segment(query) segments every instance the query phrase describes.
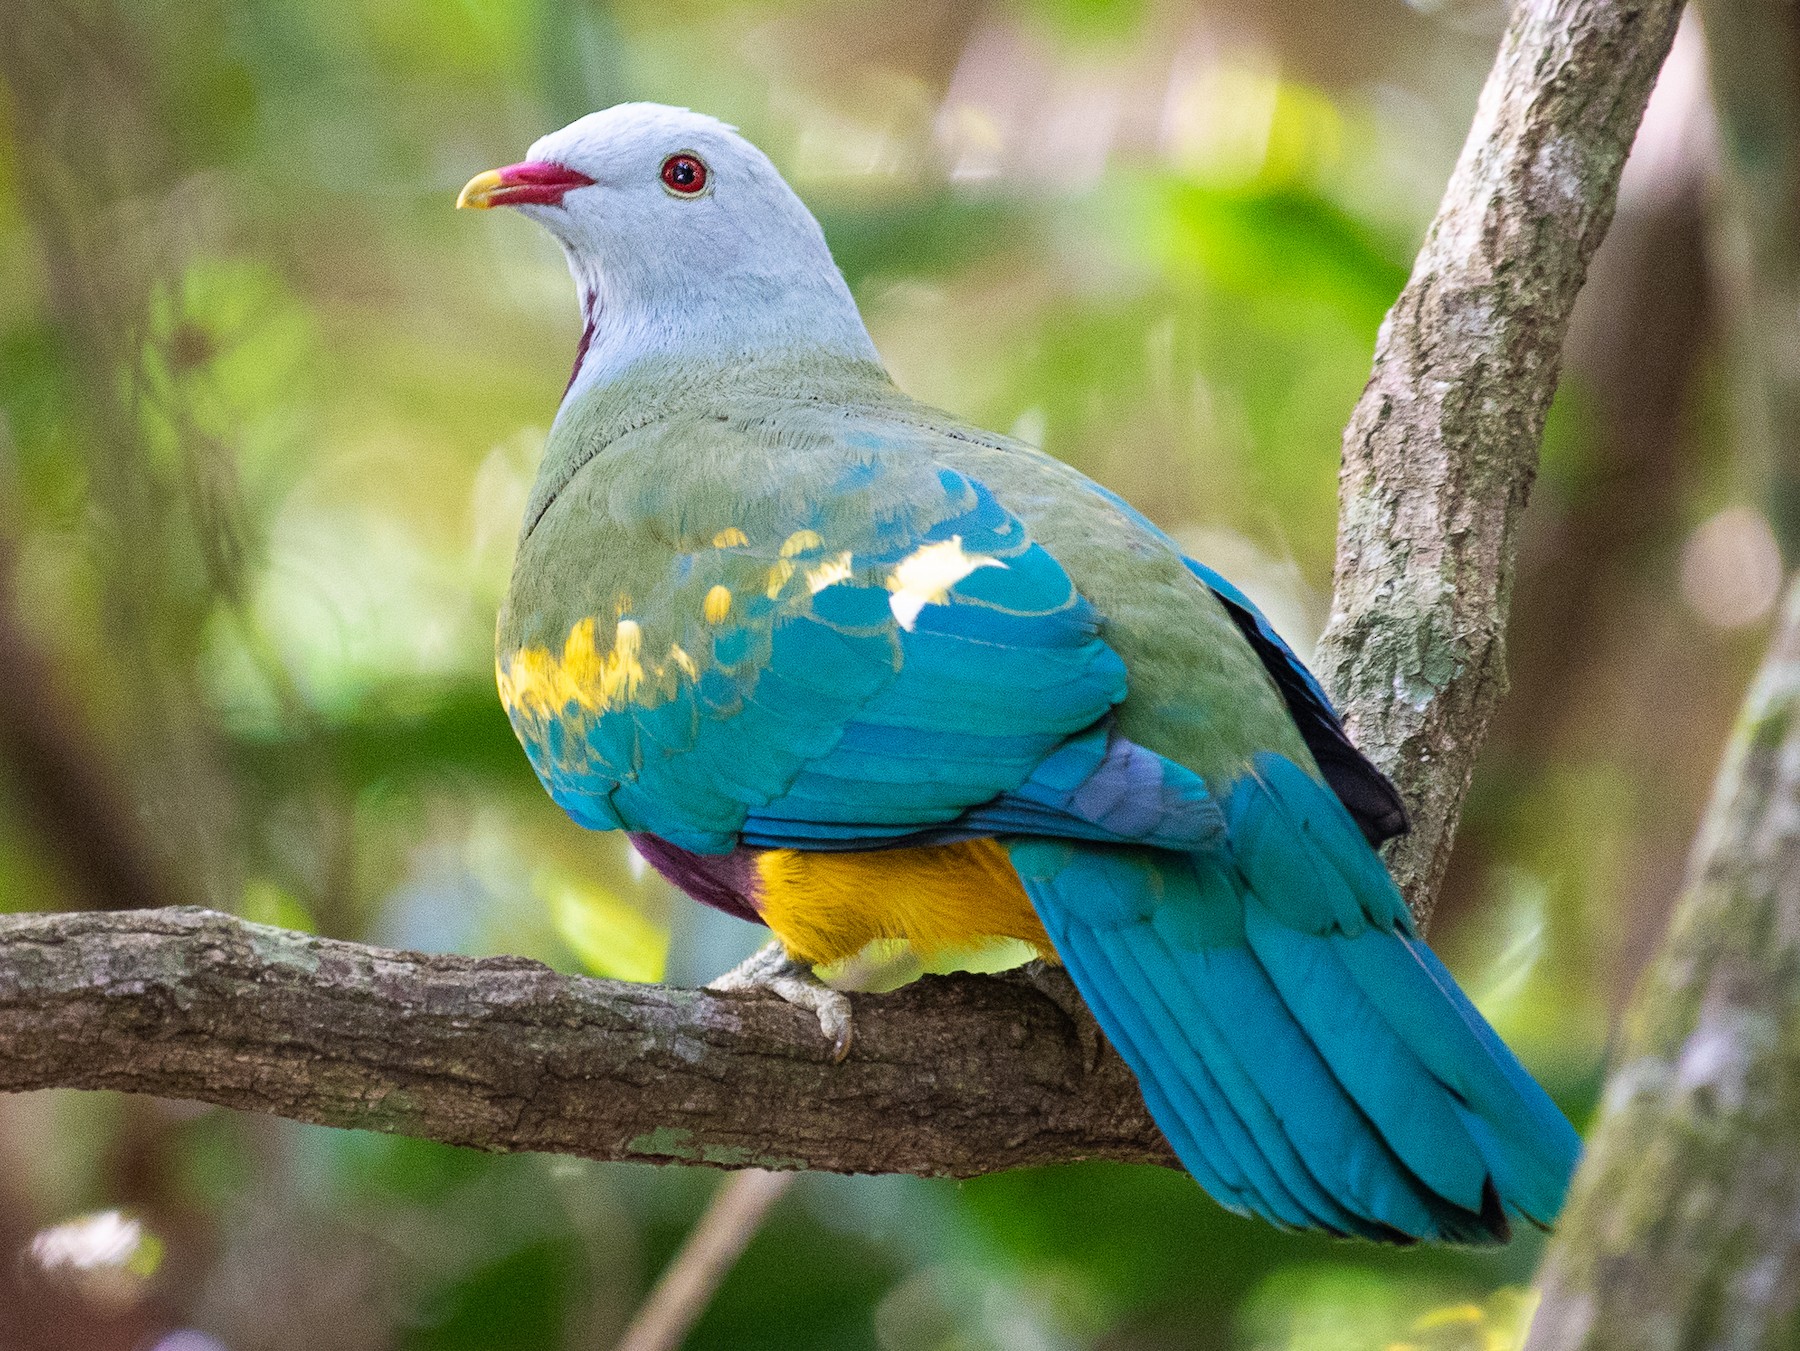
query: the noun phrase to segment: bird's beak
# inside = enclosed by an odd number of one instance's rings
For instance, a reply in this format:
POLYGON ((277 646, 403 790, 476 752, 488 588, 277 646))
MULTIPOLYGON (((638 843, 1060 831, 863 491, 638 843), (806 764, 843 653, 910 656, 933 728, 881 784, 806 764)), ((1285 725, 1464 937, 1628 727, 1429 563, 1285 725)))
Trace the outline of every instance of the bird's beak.
POLYGON ((550 161, 528 161, 477 174, 463 187, 456 201, 457 208, 484 209, 497 206, 533 204, 542 205, 560 205, 565 194, 574 189, 591 185, 595 181, 578 171, 550 161))

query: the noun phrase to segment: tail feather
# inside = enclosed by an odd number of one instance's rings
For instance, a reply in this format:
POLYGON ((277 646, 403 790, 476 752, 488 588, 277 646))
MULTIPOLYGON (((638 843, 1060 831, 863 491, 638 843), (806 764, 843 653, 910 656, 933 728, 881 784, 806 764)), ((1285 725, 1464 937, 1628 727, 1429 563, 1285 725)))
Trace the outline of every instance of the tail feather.
MULTIPOLYGON (((1351 976, 1328 937, 1300 932, 1279 922, 1252 895, 1246 900, 1246 932, 1252 949, 1292 1017, 1326 1061, 1340 1086, 1370 1119, 1405 1165, 1438 1195, 1469 1212, 1479 1212, 1488 1170, 1486 1160, 1468 1133, 1444 1084, 1430 1075, 1402 1037, 1396 1034, 1373 999, 1351 976)), ((1394 937, 1365 930, 1365 936, 1393 945, 1394 937)))
POLYGON ((1266 1017, 1269 1006, 1256 987, 1268 983, 1248 953, 1201 953, 1199 962, 1183 961, 1150 926, 1123 931, 1119 937, 1145 979, 1156 989, 1168 1025, 1193 1035, 1208 1068, 1215 1073, 1254 1140, 1323 1229, 1392 1241, 1430 1222, 1428 1208, 1412 1188, 1399 1185, 1383 1143, 1354 1111, 1347 1111, 1341 1094, 1316 1092, 1325 1067, 1286 1019, 1266 1017), (1197 1009, 1200 1015, 1187 1020, 1182 1014, 1197 1009))
POLYGON ((1394 1242, 1431 1225, 1427 1197, 1395 1164, 1387 1144, 1337 1086, 1327 1065, 1283 1006, 1268 977, 1247 944, 1239 898, 1229 875, 1199 856, 1159 870, 1164 892, 1145 923, 1118 929, 1117 942, 1130 953, 1142 981, 1155 989, 1171 1028, 1189 1030, 1201 1043, 1200 1052, 1263 1147, 1305 1180, 1291 1189, 1306 1199, 1323 1226, 1394 1242))
POLYGON ((1292 1228, 1316 1227, 1339 1233, 1357 1232, 1359 1219, 1341 1206, 1316 1180, 1223 1044, 1206 1017, 1184 1018, 1189 1002, 1181 991, 1167 990, 1175 971, 1144 923, 1101 935, 1092 947, 1121 983, 1146 992, 1141 998, 1157 1049, 1178 1068, 1190 1085, 1202 1085, 1223 1102, 1213 1121, 1229 1125, 1228 1143, 1246 1173, 1258 1182, 1260 1193, 1292 1228), (1148 936, 1150 951, 1139 951, 1134 939, 1148 936))
POLYGON ((1408 1041, 1428 1070, 1456 1096, 1461 1113, 1482 1125, 1476 1136, 1503 1192, 1520 1213, 1537 1225, 1548 1226, 1556 1216, 1581 1151, 1580 1137, 1483 1018, 1426 944, 1410 937, 1387 943, 1379 934, 1334 939, 1349 971, 1397 1029, 1408 1029, 1408 1041))
POLYGON ((1218 1203, 1239 1214, 1256 1214, 1278 1224, 1301 1228, 1309 1222, 1286 1194, 1268 1195, 1251 1181, 1227 1139, 1236 1123, 1217 1098, 1196 1089, 1187 1077, 1177 1072, 1146 1075, 1139 1066, 1162 1063, 1166 1055, 1162 1043, 1151 1034, 1133 1009, 1134 995, 1113 987, 1116 981, 1104 961, 1072 935, 1066 948, 1059 944, 1067 969, 1114 1046, 1139 1077, 1146 1105, 1184 1166, 1218 1203))
MULTIPOLYGON (((1146 999, 1141 981, 1123 978, 1097 932, 1074 926, 1053 937, 1079 987, 1128 1064, 1153 1063, 1163 1068, 1145 1099, 1159 1122, 1173 1118, 1174 1132, 1164 1129, 1172 1145, 1198 1179, 1207 1173, 1223 1188, 1214 1197, 1239 1213, 1256 1213, 1288 1227, 1309 1227, 1322 1222, 1300 1204, 1264 1158, 1264 1152, 1232 1108, 1210 1071, 1185 1038, 1165 1024, 1164 1011, 1146 999), (1172 1115, 1163 1117, 1149 1095, 1153 1091, 1172 1115)), ((1142 903, 1142 876, 1125 864, 1131 856, 1097 852, 1078 856, 1071 851, 1059 872, 1064 884, 1074 883, 1088 899, 1119 915, 1136 914, 1142 903)))
MULTIPOLYGON (((1356 1025, 1371 1047, 1383 1040, 1383 1025, 1400 1051, 1384 1059, 1384 1068, 1424 1081, 1436 1090, 1423 1099, 1411 1093, 1412 1115, 1395 1105, 1384 1108, 1378 1122, 1414 1168, 1427 1170, 1461 1154, 1444 1150, 1452 1137, 1466 1136, 1499 1191, 1505 1210, 1546 1226, 1559 1210, 1581 1148, 1578 1135, 1465 996, 1443 965, 1416 936, 1397 889, 1347 813, 1325 787, 1283 756, 1257 755, 1254 770, 1234 783, 1226 801, 1232 859, 1247 883, 1251 940, 1298 1017, 1319 1000, 1321 985, 1284 968, 1275 951, 1303 964, 1320 962, 1320 944, 1328 944, 1337 961, 1313 970, 1337 991, 1345 1009, 1361 1006, 1380 1021, 1356 1025), (1462 1129, 1445 1129, 1440 1111, 1423 1138, 1396 1135, 1389 1121, 1413 1123, 1422 1101, 1446 1103, 1462 1129), (1295 855, 1308 859, 1322 876, 1323 895, 1276 888, 1295 855)), ((1328 1021, 1312 1030, 1323 1048, 1349 1040, 1328 1021)), ((1351 1070, 1345 1084, 1354 1094, 1370 1091, 1365 1077, 1351 1070)), ((1358 1097, 1373 1114, 1375 1100, 1358 1097)))
POLYGON ((1413 933, 1411 915, 1378 854, 1366 844, 1356 824, 1333 793, 1286 757, 1265 753, 1255 756, 1255 769, 1233 781, 1225 801, 1231 857, 1246 884, 1281 922, 1306 932, 1338 931, 1353 934, 1370 927, 1413 933))
MULTIPOLYGON (((1368 1236, 1393 1240, 1430 1229, 1429 1194, 1397 1164, 1392 1150, 1363 1112, 1344 1094, 1324 1059, 1282 1003, 1265 970, 1240 938, 1231 946, 1197 947, 1172 934, 1159 915, 1156 926, 1168 957, 1167 967, 1181 988, 1165 1002, 1170 1008, 1195 1007, 1218 1033, 1232 1062, 1266 1107, 1264 1135, 1279 1132, 1289 1140, 1313 1177, 1360 1222, 1351 1228, 1368 1236)), ((1138 935, 1136 945, 1147 949, 1148 939, 1138 935)))
POLYGON ((1190 1171, 1222 1204, 1284 1224, 1397 1241, 1423 1237, 1465 1242, 1504 1241, 1510 1212, 1544 1225, 1554 1218, 1580 1146, 1574 1131, 1402 921, 1381 922, 1400 901, 1371 853, 1388 895, 1374 886, 1373 873, 1337 832, 1357 829, 1342 811, 1314 811, 1307 792, 1330 792, 1297 770, 1258 777, 1257 793, 1231 796, 1231 847, 1194 854, 1042 839, 1011 840, 1011 857, 1056 949, 1109 1037, 1140 1079, 1149 1109, 1190 1171))

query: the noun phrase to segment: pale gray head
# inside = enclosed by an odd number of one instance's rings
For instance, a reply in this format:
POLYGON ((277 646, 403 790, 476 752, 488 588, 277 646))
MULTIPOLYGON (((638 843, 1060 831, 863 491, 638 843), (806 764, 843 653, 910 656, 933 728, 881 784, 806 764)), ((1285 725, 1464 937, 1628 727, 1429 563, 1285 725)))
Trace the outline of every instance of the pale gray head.
POLYGON ((610 380, 648 358, 664 357, 698 365, 768 360, 815 353, 874 363, 877 355, 816 221, 764 154, 721 121, 688 110, 634 102, 596 112, 536 141, 525 162, 479 175, 464 188, 458 206, 515 206, 547 228, 561 243, 580 292, 587 328, 570 391, 610 380))

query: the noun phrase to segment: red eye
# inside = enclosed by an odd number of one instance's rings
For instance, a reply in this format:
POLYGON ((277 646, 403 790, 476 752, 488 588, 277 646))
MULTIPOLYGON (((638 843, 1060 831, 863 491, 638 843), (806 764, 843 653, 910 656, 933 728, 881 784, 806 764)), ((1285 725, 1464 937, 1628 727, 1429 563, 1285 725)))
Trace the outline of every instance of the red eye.
POLYGON ((667 158, 662 165, 660 176, 664 185, 670 192, 680 196, 693 197, 704 191, 708 181, 708 170, 700 159, 690 153, 678 153, 667 158))

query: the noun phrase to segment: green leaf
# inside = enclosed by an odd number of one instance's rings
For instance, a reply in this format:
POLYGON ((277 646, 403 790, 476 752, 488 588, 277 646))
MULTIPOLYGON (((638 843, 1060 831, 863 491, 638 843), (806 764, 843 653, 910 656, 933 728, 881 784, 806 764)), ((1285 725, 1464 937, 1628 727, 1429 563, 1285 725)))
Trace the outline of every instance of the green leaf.
POLYGON ((668 932, 644 916, 639 910, 603 887, 546 868, 534 880, 534 891, 548 903, 557 933, 591 973, 608 978, 644 983, 660 982, 665 971, 669 940, 668 932))
POLYGON ((579 1263, 571 1240, 547 1240, 522 1247, 468 1275, 426 1302, 422 1324, 404 1335, 399 1344, 407 1351, 541 1351, 561 1344, 565 1308, 579 1263))

